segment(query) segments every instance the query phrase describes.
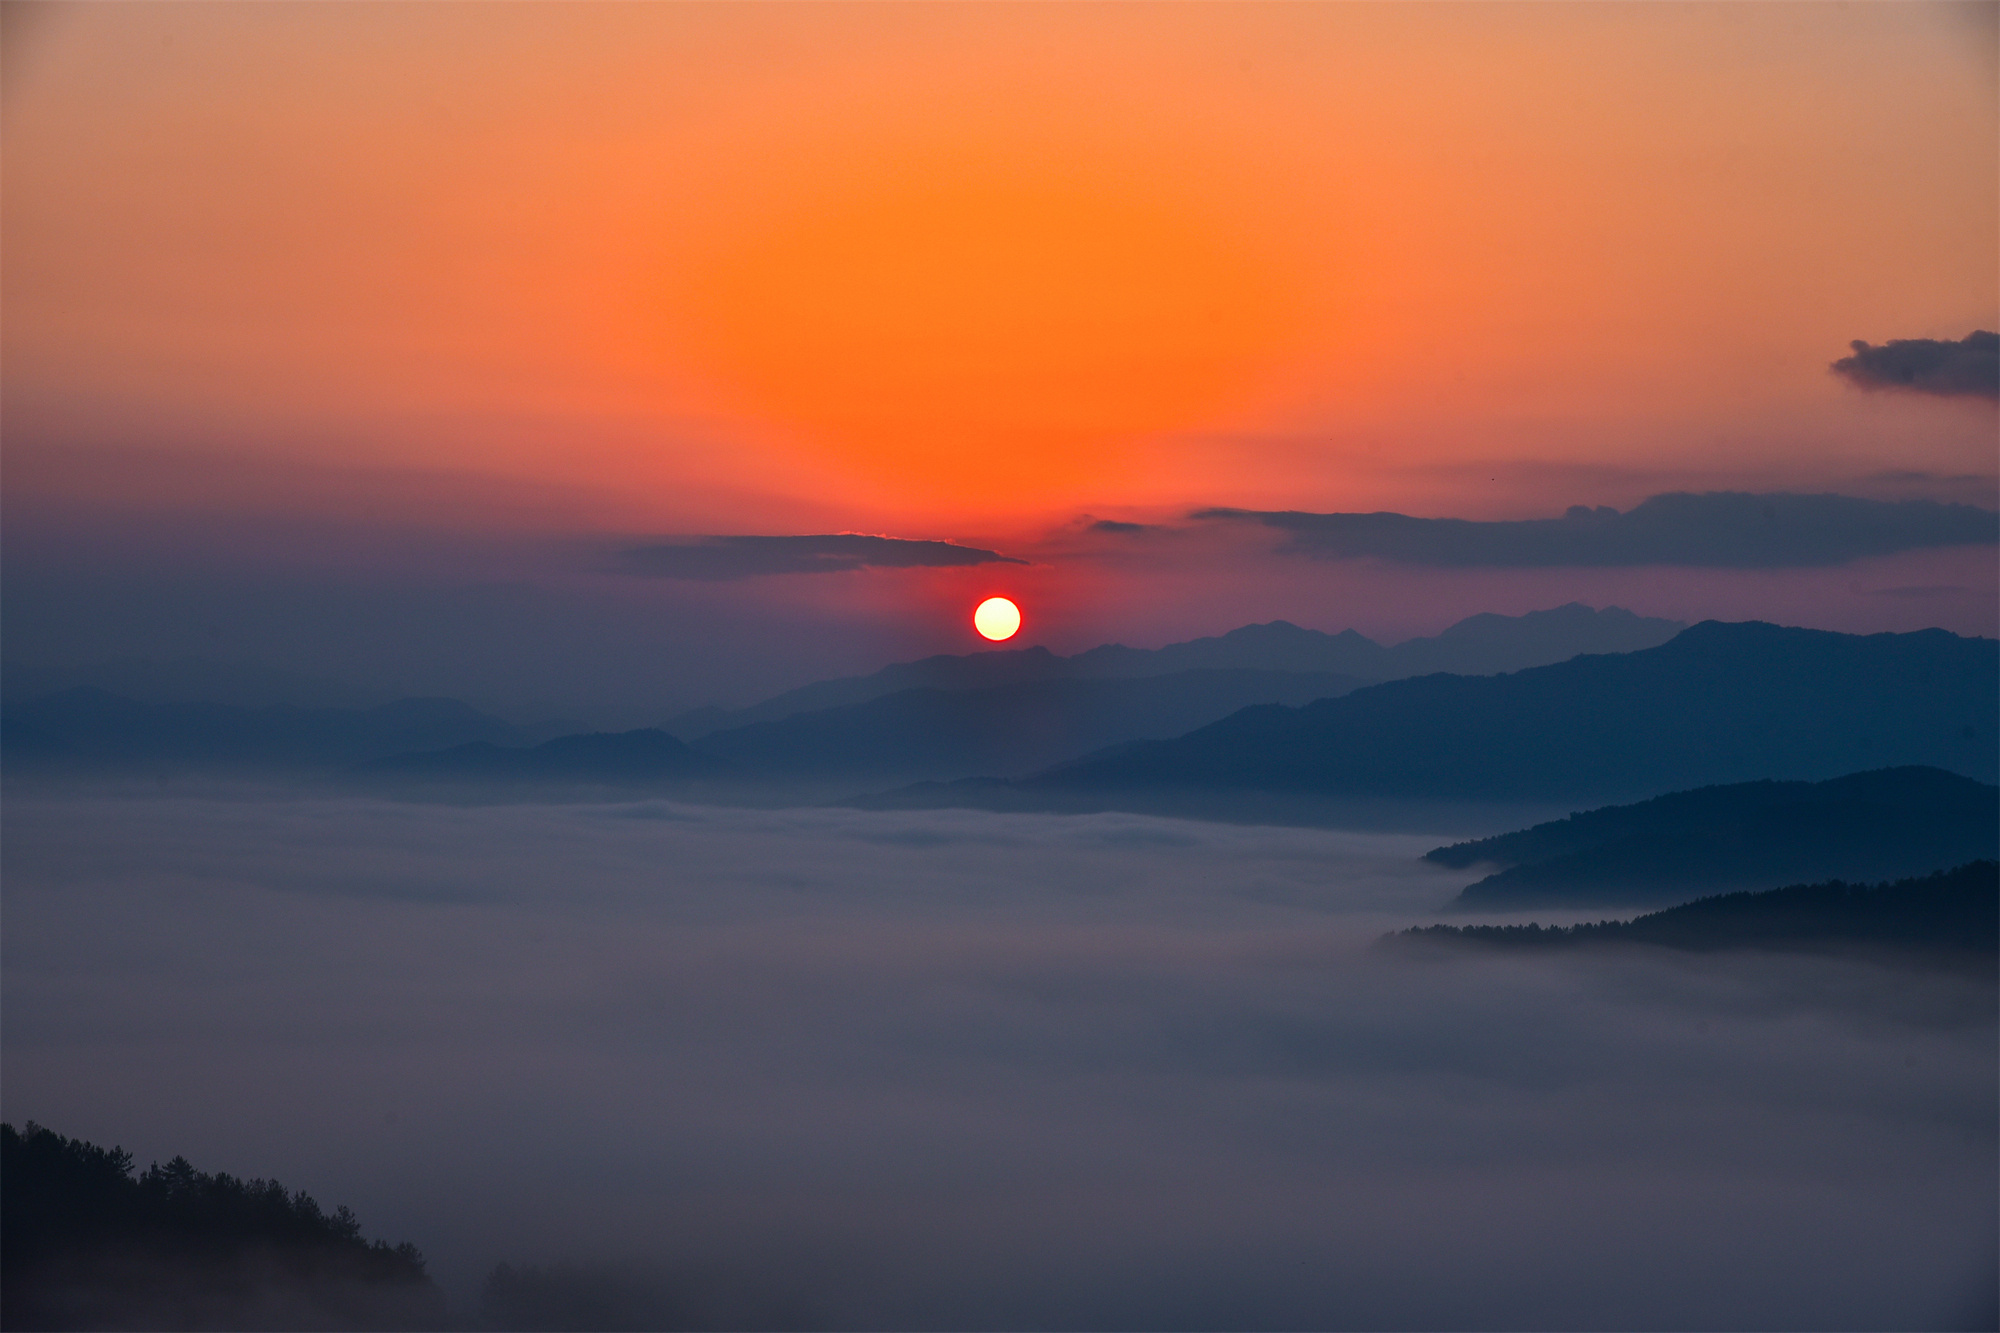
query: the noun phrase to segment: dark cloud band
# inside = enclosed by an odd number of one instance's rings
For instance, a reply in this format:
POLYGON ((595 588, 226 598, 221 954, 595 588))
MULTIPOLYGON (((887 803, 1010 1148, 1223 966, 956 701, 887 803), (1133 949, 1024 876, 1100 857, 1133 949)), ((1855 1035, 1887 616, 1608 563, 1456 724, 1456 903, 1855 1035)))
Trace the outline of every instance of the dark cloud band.
POLYGON ((941 541, 904 539, 857 534, 785 536, 715 535, 628 549, 618 554, 623 572, 658 577, 708 581, 722 581, 767 575, 831 573, 870 568, 947 567, 999 563, 1029 563, 986 550, 941 541))
POLYGON ((1195 512, 1191 518, 1254 523, 1289 534, 1280 551, 1328 559, 1371 558, 1432 567, 1524 567, 1673 565, 1718 568, 1822 567, 1906 550, 2000 541, 2000 514, 1972 506, 1925 501, 1885 502, 1843 496, 1720 492, 1703 494, 1673 493, 1652 497, 1630 511, 1574 506, 1560 519, 1489 521, 1415 517, 1394 513, 1316 513, 1213 508, 1195 512))
POLYGON ((1969 396, 2000 398, 2000 333, 1976 331, 1959 341, 1922 339, 1892 340, 1878 347, 1859 340, 1850 343, 1854 354, 1830 364, 1832 372, 1865 389, 1891 389, 1942 396, 1969 396))

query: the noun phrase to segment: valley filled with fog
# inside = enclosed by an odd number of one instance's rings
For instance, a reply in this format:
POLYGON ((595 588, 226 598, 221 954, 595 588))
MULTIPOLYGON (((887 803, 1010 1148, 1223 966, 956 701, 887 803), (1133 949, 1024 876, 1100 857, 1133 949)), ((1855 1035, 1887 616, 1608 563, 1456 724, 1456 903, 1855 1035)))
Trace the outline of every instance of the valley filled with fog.
POLYGON ((1990 1320, 1996 1238, 1995 1025, 1990 982, 1829 958, 1626 950, 1554 958, 1374 947, 1384 933, 1423 923, 1480 873, 1424 863, 1424 851, 1481 830, 1441 827, 1417 836, 1225 825, 1124 814, 722 809, 654 799, 600 804, 430 804, 246 789, 206 796, 41 790, 7 804, 4 1115, 155 1157, 269 1177, 353 1208, 373 1235, 416 1242, 456 1307, 470 1309, 495 1263, 560 1273, 584 1306, 596 1291, 655 1326, 1938 1328, 1990 1320))

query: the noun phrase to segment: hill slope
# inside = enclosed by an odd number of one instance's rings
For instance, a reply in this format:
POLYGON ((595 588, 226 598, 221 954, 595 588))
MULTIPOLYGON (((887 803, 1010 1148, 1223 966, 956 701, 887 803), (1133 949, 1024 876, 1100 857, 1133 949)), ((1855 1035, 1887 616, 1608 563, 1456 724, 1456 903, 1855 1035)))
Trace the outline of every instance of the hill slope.
POLYGON ((712 734, 695 743, 697 749, 724 758, 737 772, 758 776, 852 775, 857 781, 936 779, 1030 772, 1119 742, 1176 736, 1257 703, 1296 704, 1345 693, 1365 682, 1329 673, 1234 670, 1200 670, 1133 679, 1027 681, 976 690, 912 689, 846 707, 825 709, 712 734))
POLYGON ((2000 855, 2000 788, 1934 768, 1907 767, 1856 774, 1819 783, 1762 781, 1673 793, 1642 803, 1584 812, 1523 831, 1433 850, 1424 859, 1456 868, 1487 861, 1507 867, 1464 889, 1451 906, 1457 910, 1513 910, 1529 907, 1678 901, 1716 892, 1838 878, 1852 882, 1894 879, 2000 855))
POLYGON ((29 1122, 24 1132, 0 1124, 0 1306, 7 1328, 420 1329, 446 1327, 448 1310, 414 1246, 365 1241, 354 1216, 343 1206, 328 1216, 309 1195, 288 1193, 279 1182, 200 1173, 181 1157, 133 1177, 130 1154, 63 1137, 29 1122))
POLYGON ((1684 627, 1678 622, 1641 617, 1615 606, 1601 610, 1575 604, 1515 617, 1483 614, 1467 618, 1438 635, 1386 647, 1349 629, 1332 635, 1279 620, 1147 651, 1112 643, 1066 658, 1039 646, 933 657, 889 666, 867 676, 816 682, 743 709, 702 708, 673 719, 666 728, 686 740, 822 709, 850 706, 909 689, 968 690, 1039 681, 1082 679, 1133 679, 1198 670, 1314 673, 1378 681, 1443 670, 1477 675, 1560 661, 1585 652, 1622 652, 1658 645, 1684 627))
POLYGON ((1990 782, 2000 765, 1995 739, 2000 715, 2000 644, 1939 631, 1861 636, 1749 623, 1696 625, 1660 647, 1621 655, 1588 656, 1506 675, 1479 677, 1437 675, 1387 683, 1297 708, 1255 707, 1173 741, 1137 743, 1018 783, 1026 793, 1047 795, 1161 789, 1522 800, 1632 797, 1685 787, 1763 779, 1815 780, 1883 766, 1929 765, 1990 782))
POLYGON ((1514 948, 1567 948, 1613 944, 1641 944, 1684 950, 1756 949, 1773 951, 1862 953, 1991 974, 2000 960, 2000 863, 1984 860, 1926 876, 1871 886, 1834 882, 1713 896, 1623 922, 1604 922, 1567 927, 1515 926, 1435 926, 1412 928, 1387 939, 1465 943, 1514 948))

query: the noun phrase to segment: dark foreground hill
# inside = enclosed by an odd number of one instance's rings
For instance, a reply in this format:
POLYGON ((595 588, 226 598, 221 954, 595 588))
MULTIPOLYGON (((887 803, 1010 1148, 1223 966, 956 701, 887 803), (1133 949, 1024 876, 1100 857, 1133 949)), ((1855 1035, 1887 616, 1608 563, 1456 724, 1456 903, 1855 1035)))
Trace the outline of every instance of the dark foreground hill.
POLYGON ((1926 876, 1872 886, 1833 882, 1713 896, 1623 922, 1603 922, 1565 927, 1475 925, 1418 927, 1387 937, 1387 941, 1425 941, 1523 949, 1573 948, 1623 944, 1700 951, 1731 949, 1871 955, 1885 960, 1993 975, 2000 964, 2000 862, 1984 860, 1926 876))
POLYGON ((2000 643, 1937 631, 1859 636, 1770 625, 1710 622, 1694 626, 1660 647, 1619 655, 1588 656, 1505 675, 1480 677, 1437 675, 1381 684, 1299 708, 1253 707, 1176 740, 1137 743, 1014 783, 1023 795, 1058 807, 1079 797, 1127 799, 1163 791, 1494 800, 1628 799, 1674 789, 1762 779, 1815 780, 1886 766, 1929 765, 1991 783, 2000 767, 2000 643))
POLYGON ((448 1312, 415 1247, 363 1240, 357 1220, 344 1206, 329 1216, 305 1193, 290 1194, 277 1182, 204 1174, 180 1158, 133 1176, 131 1154, 60 1136, 30 1122, 22 1132, 0 1125, 0 1324, 11 1330, 88 1329, 431 1329, 445 1327, 448 1312))
POLYGON ((1195 670, 1142 678, 1039 680, 971 690, 912 689, 844 707, 824 709, 707 735, 694 748, 725 759, 737 772, 762 777, 851 775, 855 781, 902 781, 1027 773, 1127 740, 1174 737, 1255 704, 1298 704, 1345 693, 1367 682, 1329 673, 1247 670, 1195 670))
POLYGON ((1066 658, 1039 646, 933 657, 889 666, 869 675, 816 682, 743 709, 703 708, 674 718, 665 729, 689 741, 718 732, 831 708, 848 707, 905 690, 968 690, 1062 680, 1138 679, 1194 671, 1289 672, 1379 681, 1438 671, 1484 674, 1561 661, 1582 653, 1626 652, 1663 643, 1684 627, 1680 622, 1641 617, 1615 606, 1599 610, 1576 603, 1520 616, 1474 615, 1438 634, 1386 647, 1349 629, 1333 635, 1278 620, 1150 650, 1110 643, 1066 658))
POLYGON ((1533 907, 1668 903, 1724 891, 1837 878, 1853 882, 1902 878, 2000 854, 2000 788, 1930 767, 1906 767, 1855 774, 1819 783, 1762 781, 1677 792, 1640 803, 1584 812, 1522 831, 1433 850, 1424 859, 1457 869, 1487 862, 1503 868, 1461 891, 1449 910, 1507 911, 1533 907))

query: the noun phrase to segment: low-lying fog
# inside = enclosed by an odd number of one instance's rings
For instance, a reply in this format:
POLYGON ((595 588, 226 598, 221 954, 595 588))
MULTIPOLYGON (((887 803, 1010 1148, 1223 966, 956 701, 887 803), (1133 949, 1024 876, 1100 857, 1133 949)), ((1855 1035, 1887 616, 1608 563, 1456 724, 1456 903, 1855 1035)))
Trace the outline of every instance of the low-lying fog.
POLYGON ((416 1241, 454 1301, 469 1308, 493 1263, 568 1264, 663 1322, 773 1326, 1936 1328, 1991 1320, 1997 1211, 1994 992, 1975 983, 1811 959, 1607 955, 1517 959, 1369 950, 1384 931, 1423 921, 1465 881, 1414 859, 1442 839, 1214 825, 1137 817, 727 810, 664 804, 451 807, 358 800, 34 798, 8 802, 5 839, 4 1116, 207 1169, 270 1176, 357 1211, 369 1236, 416 1241))

